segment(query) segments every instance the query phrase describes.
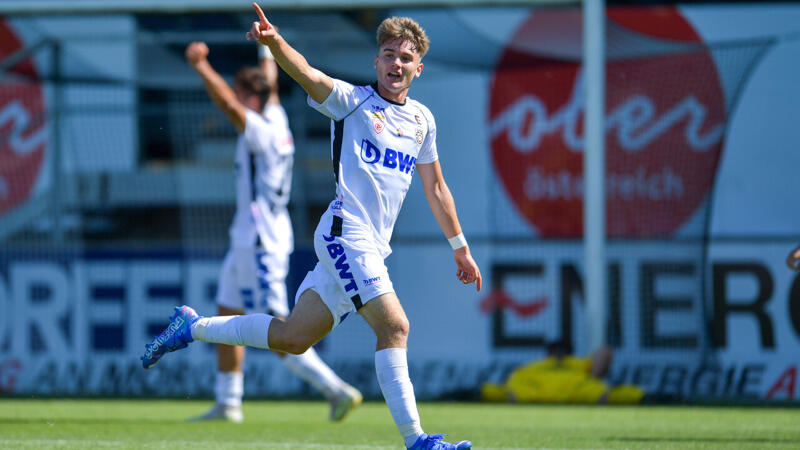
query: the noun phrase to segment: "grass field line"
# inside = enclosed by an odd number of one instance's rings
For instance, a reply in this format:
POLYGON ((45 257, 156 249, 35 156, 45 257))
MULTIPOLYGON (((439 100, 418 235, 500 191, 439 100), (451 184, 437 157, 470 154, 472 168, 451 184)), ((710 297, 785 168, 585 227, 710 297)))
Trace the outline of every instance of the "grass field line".
MULTIPOLYGON (((59 445, 93 446, 116 447, 129 446, 133 443, 129 441, 106 440, 66 439, 0 439, 0 444, 59 445)), ((376 449, 395 449, 398 447, 392 446, 358 445, 339 445, 327 443, 288 443, 266 442, 258 441, 260 442, 226 442, 224 447, 261 448, 267 447, 276 448, 353 448, 376 449)), ((141 442, 149 447, 158 445, 173 448, 174 446, 189 447, 208 448, 208 443, 174 440, 161 440, 163 441, 141 442)))
MULTIPOLYGON (((124 447, 132 445, 130 441, 71 439, 6 439, 0 438, 0 445, 19 445, 23 444, 32 445, 60 446, 103 447, 124 447)), ((249 448, 253 447, 262 448, 315 448, 336 449, 341 448, 354 449, 397 449, 397 446, 358 445, 351 444, 341 445, 326 443, 288 443, 260 442, 225 442, 225 448, 236 447, 249 448)), ((163 441, 145 442, 149 449, 155 446, 162 446, 166 448, 172 448, 177 445, 183 448, 191 447, 208 448, 208 443, 185 441, 161 440, 163 441)), ((531 450, 522 448, 506 447, 480 447, 486 450, 531 450)))

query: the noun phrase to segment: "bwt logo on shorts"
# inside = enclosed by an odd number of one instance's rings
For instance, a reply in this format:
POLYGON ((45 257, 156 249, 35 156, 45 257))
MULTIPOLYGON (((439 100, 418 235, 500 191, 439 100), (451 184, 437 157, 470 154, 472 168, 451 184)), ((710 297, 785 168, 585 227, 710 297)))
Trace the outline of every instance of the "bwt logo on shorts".
POLYGON ((381 282, 381 277, 379 276, 377 277, 373 277, 368 279, 362 280, 365 286, 373 285, 381 282))
MULTIPOLYGON (((37 81, 38 77, 36 69, 31 59, 27 59, 11 68, 9 72, 22 76, 22 81, 13 81, 0 85, 0 215, 27 200, 36 181, 43 163, 47 137, 44 115, 45 111, 41 84, 37 81)), ((0 19, 0 60, 24 47, 4 21, 0 19)))
MULTIPOLYGON (((383 156, 382 166, 391 169, 396 169, 401 172, 412 175, 415 167, 416 158, 402 152, 394 150, 390 148, 385 148, 383 156)), ((382 154, 378 147, 368 139, 362 139, 360 155, 363 162, 369 164, 377 164, 381 159, 382 154)))
MULTIPOLYGON (((725 100, 716 66, 708 49, 694 45, 702 40, 676 8, 612 8, 608 10, 610 60, 607 65, 606 118, 606 180, 607 228, 609 236, 662 236, 674 232, 702 206, 711 188, 722 147, 726 117, 725 100), (622 54, 638 43, 648 48, 633 56, 622 54)), ((519 211, 541 235, 548 237, 579 237, 583 231, 583 146, 584 80, 578 63, 541 57, 535 46, 544 41, 568 54, 580 55, 581 14, 577 9, 539 10, 523 21, 502 54, 491 83, 490 132, 494 165, 507 193, 519 211)))
POLYGON ((358 290, 357 284, 352 273, 351 274, 349 264, 346 262, 347 258, 343 246, 337 243, 333 243, 336 237, 323 235, 323 239, 327 242, 331 242, 326 247, 326 248, 331 259, 335 260, 335 268, 339 271, 338 275, 342 280, 347 282, 344 287, 346 292, 358 290))

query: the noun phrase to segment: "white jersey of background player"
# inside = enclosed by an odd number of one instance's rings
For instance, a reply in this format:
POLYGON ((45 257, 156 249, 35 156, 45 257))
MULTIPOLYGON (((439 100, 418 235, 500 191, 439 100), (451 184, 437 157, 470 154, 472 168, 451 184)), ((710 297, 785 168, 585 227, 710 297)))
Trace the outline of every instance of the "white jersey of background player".
POLYGON ((152 367, 165 353, 183 348, 194 340, 250 346, 296 354, 304 352, 328 333, 350 312, 355 310, 370 325, 376 336, 375 367, 380 388, 406 446, 411 449, 448 450, 472 448, 471 441, 445 442, 442 435, 429 435, 423 432, 409 375, 406 353, 409 324, 404 311, 393 289, 383 262, 394 222, 414 171, 419 173, 427 199, 442 230, 452 246, 459 281, 481 287, 481 275, 461 232, 452 195, 443 179, 434 144, 435 127, 428 111, 406 97, 411 83, 421 73, 423 57, 429 44, 426 34, 413 19, 395 17, 383 21, 377 31, 378 52, 374 61, 377 77, 376 87, 354 87, 331 78, 313 67, 279 35, 256 4, 259 20, 247 35, 270 47, 278 64, 309 94, 309 103, 333 119, 332 154, 339 198, 330 205, 315 233, 315 249, 320 262, 301 285, 296 306, 286 321, 276 320, 269 314, 229 317, 201 317, 188 306, 177 308, 167 328, 148 345, 142 360, 145 368, 152 367))
MULTIPOLYGON (((207 61, 208 47, 202 43, 191 43, 186 52, 187 60, 203 79, 209 96, 223 110, 239 132, 236 147, 236 211, 230 230, 231 247, 226 255, 220 275, 217 297, 219 315, 265 313, 284 318, 289 314, 285 281, 288 272, 289 256, 293 249, 292 228, 287 207, 290 194, 294 147, 287 117, 277 94, 277 67, 267 51, 262 50, 261 67, 242 68, 236 75, 232 91, 207 61)), ((312 348, 300 355, 278 354, 290 370, 320 390, 331 403, 331 420, 338 420, 361 401, 360 393, 336 376, 318 357, 312 348)), ((196 420, 220 419, 242 421, 241 403, 243 392, 243 373, 244 347, 218 345, 218 370, 215 390, 217 403, 210 411, 196 420)))

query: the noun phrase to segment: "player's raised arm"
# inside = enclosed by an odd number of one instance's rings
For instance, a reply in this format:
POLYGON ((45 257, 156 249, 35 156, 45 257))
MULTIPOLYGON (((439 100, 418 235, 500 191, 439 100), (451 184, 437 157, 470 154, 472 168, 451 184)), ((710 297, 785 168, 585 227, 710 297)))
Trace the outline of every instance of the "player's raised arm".
POLYGON ((235 93, 221 76, 216 71, 211 65, 207 58, 209 50, 206 44, 202 42, 192 42, 187 48, 185 54, 187 60, 191 67, 195 69, 202 79, 204 83, 206 90, 213 102, 223 111, 239 132, 243 132, 245 125, 245 118, 246 114, 244 105, 237 98, 235 93))
POLYGON ((435 161, 428 164, 417 164, 416 168, 421 178, 426 196, 432 211, 445 235, 453 248, 454 256, 457 266, 457 278, 465 284, 476 282, 477 291, 481 291, 482 279, 478 265, 472 257, 458 221, 454 200, 451 193, 444 180, 439 162, 435 161))
POLYGON ((267 46, 259 44, 258 46, 259 58, 259 65, 266 78, 270 93, 266 101, 266 105, 279 105, 280 103, 278 88, 278 70, 277 65, 271 52, 267 46))
POLYGON ((310 66, 305 58, 288 44, 280 35, 275 27, 270 24, 262 10, 257 4, 253 3, 260 20, 253 23, 253 27, 246 35, 248 40, 255 39, 260 43, 269 47, 278 65, 302 87, 315 102, 322 103, 329 96, 333 88, 333 80, 321 71, 310 66))

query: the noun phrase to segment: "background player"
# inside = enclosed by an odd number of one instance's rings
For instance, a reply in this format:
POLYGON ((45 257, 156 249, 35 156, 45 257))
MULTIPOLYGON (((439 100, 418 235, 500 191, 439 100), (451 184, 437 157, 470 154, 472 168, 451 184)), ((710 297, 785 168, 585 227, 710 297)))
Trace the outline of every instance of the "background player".
MULTIPOLYGON (((194 42, 187 47, 186 58, 203 80, 208 94, 234 125, 239 133, 236 150, 236 212, 230 230, 231 246, 226 255, 220 275, 217 299, 219 315, 227 316, 261 312, 284 318, 289 314, 285 281, 288 271, 289 255, 293 248, 292 228, 287 208, 291 186, 294 146, 286 115, 278 95, 278 69, 268 49, 260 45, 260 68, 244 67, 236 74, 234 88, 230 88, 208 62, 208 48, 203 42, 194 42)), ((299 355, 278 354, 291 371, 321 391, 331 404, 330 420, 339 420, 362 401, 361 394, 334 374, 312 348, 299 355)), ((243 421, 242 411, 244 346, 217 345, 218 370, 215 389, 216 403, 209 412, 193 420, 218 420, 243 421)))
POLYGON ((558 403, 594 403, 635 404, 640 403, 644 396, 644 390, 634 385, 610 385, 603 379, 609 372, 614 352, 609 346, 602 346, 586 357, 573 356, 572 345, 568 340, 550 342, 547 346, 547 357, 533 361, 514 370, 503 384, 486 383, 482 386, 481 395, 484 400, 493 401, 558 403))
POLYGON ((320 261, 299 287, 297 305, 285 323, 267 314, 244 316, 200 318, 190 307, 177 308, 168 328, 148 346, 142 360, 145 367, 152 367, 164 353, 185 347, 192 339, 301 353, 327 334, 354 310, 364 318, 377 336, 375 366, 380 387, 395 422, 409 449, 471 449, 471 442, 446 443, 441 435, 429 435, 423 432, 408 371, 406 352, 409 324, 383 262, 390 252, 389 241, 395 221, 415 168, 420 174, 428 201, 439 224, 454 250, 458 278, 464 283, 475 283, 480 291, 481 275, 462 234, 453 199, 441 173, 435 141, 436 127, 430 111, 421 104, 407 97, 411 82, 421 74, 423 57, 429 44, 427 36, 417 23, 407 18, 387 18, 377 30, 378 52, 374 61, 378 79, 375 85, 357 87, 329 77, 313 67, 278 34, 255 3, 260 19, 247 35, 269 46, 278 63, 309 94, 309 104, 332 119, 332 152, 334 173, 337 183, 337 196, 321 219, 314 236, 315 250, 320 261))

